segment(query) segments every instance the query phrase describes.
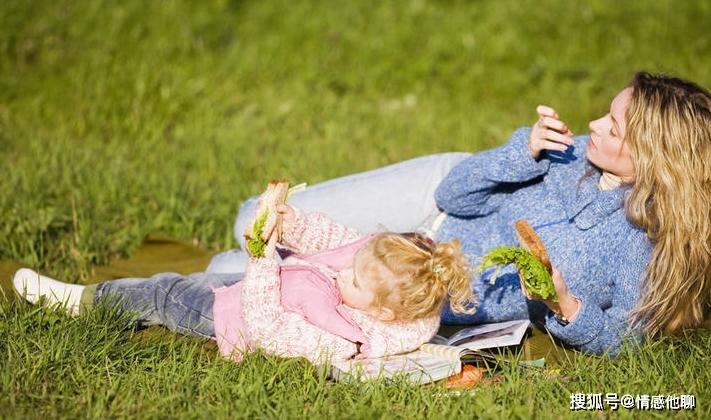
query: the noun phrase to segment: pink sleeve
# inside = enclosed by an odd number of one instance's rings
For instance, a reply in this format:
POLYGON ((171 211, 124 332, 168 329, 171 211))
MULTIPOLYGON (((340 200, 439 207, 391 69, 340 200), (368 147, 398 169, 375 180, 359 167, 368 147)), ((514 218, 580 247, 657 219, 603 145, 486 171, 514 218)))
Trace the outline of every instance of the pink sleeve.
POLYGON ((263 349, 268 353, 284 357, 304 357, 316 364, 332 360, 346 360, 357 353, 356 344, 320 329, 309 323, 297 313, 284 311, 280 301, 280 284, 278 263, 272 259, 260 258, 251 258, 242 285, 242 302, 243 318, 246 328, 246 333, 252 345, 263 349))
POLYGON ((315 212, 304 215, 299 209, 292 207, 296 213, 296 217, 290 231, 283 231, 283 243, 299 254, 309 254, 324 250, 331 249, 341 245, 353 242, 361 237, 360 233, 352 228, 340 224, 334 221, 324 214, 315 212))

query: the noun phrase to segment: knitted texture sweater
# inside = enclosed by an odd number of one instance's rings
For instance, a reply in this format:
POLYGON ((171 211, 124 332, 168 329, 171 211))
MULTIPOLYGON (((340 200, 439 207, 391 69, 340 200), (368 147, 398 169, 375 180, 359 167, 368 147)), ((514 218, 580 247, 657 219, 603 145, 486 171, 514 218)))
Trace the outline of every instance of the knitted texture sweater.
MULTIPOLYGON (((360 354, 356 343, 319 327, 306 320, 300 313, 286 310, 282 303, 280 276, 280 264, 272 258, 251 258, 243 281, 230 286, 214 289, 215 299, 213 310, 217 343, 222 355, 235 361, 241 361, 243 350, 260 348, 271 354, 287 357, 304 357, 316 364, 347 359, 360 354)), ((440 319, 437 315, 408 322, 383 322, 355 309, 342 305, 345 312, 366 337, 368 344, 368 357, 380 357, 414 350, 427 341, 437 332, 440 319)), ((296 218, 290 229, 283 231, 283 241, 292 251, 302 254, 310 254, 339 247, 363 238, 356 230, 339 224, 320 213, 304 214, 295 208, 296 218)), ((284 265, 301 265, 314 267, 324 273, 330 281, 334 281, 336 274, 329 266, 293 256, 282 261, 284 265)), ((322 299, 322 295, 314 295, 313 299, 322 299)))
POLYGON ((473 316, 459 316, 445 309, 441 317, 444 323, 482 323, 527 318, 542 325, 555 336, 567 343, 589 353, 616 356, 625 337, 640 340, 642 336, 640 325, 631 326, 628 315, 638 302, 645 269, 651 258, 653 247, 645 232, 626 218, 623 204, 631 189, 627 184, 601 192, 598 187, 601 174, 585 157, 589 136, 578 136, 565 152, 543 151, 538 161, 532 157, 528 148, 529 127, 515 130, 510 140, 500 147, 474 154, 453 168, 435 191, 436 204, 448 215, 435 235, 439 241, 458 239, 474 266, 478 265, 482 256, 493 247, 519 244, 513 227, 516 219, 527 219, 544 242, 552 263, 562 274, 572 294, 581 299, 582 305, 575 319, 565 326, 561 325, 543 303, 527 300, 521 291, 518 273, 513 265, 504 266, 493 285, 490 281, 495 267, 473 274, 472 285, 479 298, 479 308, 473 316), (580 178, 590 169, 595 169, 593 177, 580 178))

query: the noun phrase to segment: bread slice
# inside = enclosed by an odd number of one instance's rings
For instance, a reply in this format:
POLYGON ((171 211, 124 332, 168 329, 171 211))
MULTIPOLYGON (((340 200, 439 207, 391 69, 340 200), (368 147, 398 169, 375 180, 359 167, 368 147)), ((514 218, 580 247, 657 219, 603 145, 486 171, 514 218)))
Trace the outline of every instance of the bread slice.
POLYGON ((248 227, 244 234, 245 239, 248 241, 256 240, 258 235, 260 240, 266 243, 273 229, 277 235, 277 240, 281 241, 282 232, 281 219, 276 211, 276 205, 285 203, 287 198, 290 183, 286 180, 271 180, 266 189, 259 198, 255 212, 254 223, 248 227), (260 218, 264 217, 266 211, 266 219, 263 223, 261 229, 258 226, 261 222, 260 218))
POLYGON ((545 267, 549 274, 552 274, 552 266, 548 254, 542 241, 528 221, 524 219, 516 220, 515 228, 519 241, 523 247, 529 250, 545 267))

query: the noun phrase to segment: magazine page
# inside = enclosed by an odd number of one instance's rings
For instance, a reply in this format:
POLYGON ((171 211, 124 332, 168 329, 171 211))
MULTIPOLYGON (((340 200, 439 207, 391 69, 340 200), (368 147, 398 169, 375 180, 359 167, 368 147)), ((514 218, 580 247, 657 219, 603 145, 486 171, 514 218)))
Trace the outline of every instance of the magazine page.
POLYGON ((420 350, 432 354, 451 360, 458 360, 469 363, 483 362, 493 364, 498 364, 498 360, 492 354, 472 349, 464 348, 460 346, 450 346, 430 343, 426 343, 420 347, 420 350))
MULTIPOLYGON (((472 337, 482 334, 488 333, 492 333, 500 330, 502 334, 506 334, 506 331, 501 331, 507 329, 514 325, 518 325, 521 323, 531 323, 527 320, 515 320, 496 323, 482 324, 470 327, 461 328, 453 334, 449 336, 445 335, 434 335, 428 343, 444 345, 455 345, 458 343, 466 341, 472 337)), ((450 329, 455 326, 446 326, 450 329)))
POLYGON ((475 350, 510 346, 520 344, 527 330, 530 325, 530 321, 526 319, 490 324, 485 324, 463 329, 452 336, 447 341, 448 345, 461 347, 475 350))

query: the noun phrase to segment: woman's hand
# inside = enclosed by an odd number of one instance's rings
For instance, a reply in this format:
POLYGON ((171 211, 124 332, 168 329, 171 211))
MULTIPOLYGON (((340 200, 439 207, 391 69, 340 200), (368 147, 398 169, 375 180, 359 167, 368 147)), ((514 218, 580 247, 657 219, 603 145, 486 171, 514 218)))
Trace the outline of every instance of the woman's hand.
MULTIPOLYGON (((552 276, 553 282, 558 298, 558 302, 555 302, 549 299, 542 300, 545 305, 555 313, 564 316, 568 321, 572 321, 580 310, 582 303, 578 298, 571 294, 563 277, 559 270, 554 266, 552 266, 552 276)), ((524 291, 527 297, 532 300, 540 300, 529 295, 524 291)))
POLYGON ((569 146, 573 144, 573 133, 568 129, 567 125, 560 120, 558 115, 554 109, 540 104, 536 109, 539 116, 538 121, 533 127, 528 140, 528 144, 531 155, 534 159, 538 159, 542 150, 546 149, 550 150, 565 151, 569 146))

